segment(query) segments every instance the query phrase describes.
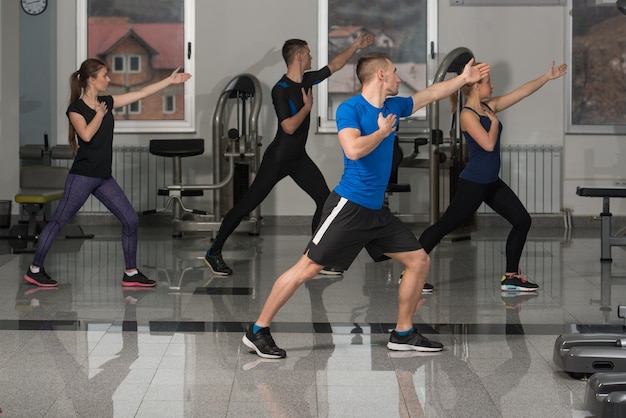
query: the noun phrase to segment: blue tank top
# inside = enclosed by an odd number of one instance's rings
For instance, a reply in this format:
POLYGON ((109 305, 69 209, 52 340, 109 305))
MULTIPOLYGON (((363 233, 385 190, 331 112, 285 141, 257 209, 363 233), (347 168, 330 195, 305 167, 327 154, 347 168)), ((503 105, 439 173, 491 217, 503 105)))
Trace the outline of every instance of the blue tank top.
MULTIPOLYGON (((499 128, 497 140, 493 151, 487 151, 480 146, 471 136, 468 132, 462 131, 468 147, 469 153, 469 160, 466 166, 459 175, 460 178, 477 183, 484 184, 492 183, 498 180, 501 162, 500 155, 500 141, 502 130, 502 125, 499 121, 499 128)), ((464 109, 469 109, 479 116, 480 122, 486 131, 489 131, 491 124, 491 119, 485 115, 480 115, 473 109, 469 107, 464 107, 464 109)))

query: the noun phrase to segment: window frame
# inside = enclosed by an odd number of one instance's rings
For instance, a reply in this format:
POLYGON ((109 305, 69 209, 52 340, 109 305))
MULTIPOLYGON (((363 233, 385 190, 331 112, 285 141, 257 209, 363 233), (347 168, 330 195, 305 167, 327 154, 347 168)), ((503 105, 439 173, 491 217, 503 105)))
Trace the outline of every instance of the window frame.
POLYGON ((142 101, 140 100, 135 102, 134 102, 127 105, 127 110, 129 115, 138 115, 142 113, 142 101), (136 111, 135 109, 136 106, 136 111))
POLYGON ((167 114, 171 114, 176 112, 176 96, 174 95, 164 95, 162 96, 163 102, 163 113, 167 114), (171 100, 171 105, 172 103, 171 109, 167 109, 168 101, 169 100, 171 100))
POLYGON ((126 60, 124 55, 123 55, 118 54, 113 56, 113 63, 114 63, 113 67, 110 71, 117 73, 124 73, 126 70, 126 60), (119 60, 121 64, 121 68, 116 67, 118 59, 119 60))
MULTIPOLYGON (((115 120, 115 133, 180 133, 195 132, 195 102, 194 97, 195 85, 194 76, 183 84, 184 94, 184 119, 138 120, 115 120)), ((184 7, 184 55, 184 71, 193 74, 195 70, 195 55, 192 48, 195 44, 195 0, 182 0, 184 7)), ((76 0, 77 40, 77 69, 87 57, 88 39, 88 0, 76 0)), ((129 64, 124 60, 125 68, 129 64)))
POLYGON ((126 63, 127 72, 130 73, 141 73, 142 69, 142 63, 141 56, 137 54, 128 54, 130 55, 126 55, 127 65, 126 63), (132 67, 131 62, 134 57, 137 61, 137 68, 135 71, 132 67))
MULTIPOLYGON (((427 10, 426 19, 427 23, 425 48, 428 52, 426 56, 426 86, 431 85, 438 66, 438 0, 425 0, 427 4, 427 10)), ((317 133, 337 133, 336 120, 327 118, 329 103, 328 80, 317 85, 318 92, 316 97, 318 116, 317 133)), ((319 0, 318 5, 318 47, 319 69, 328 64, 328 0, 319 0)), ((428 106, 418 111, 422 115, 417 118, 410 118, 401 120, 402 131, 408 133, 427 133, 429 129, 429 123, 428 106)))
MULTIPOLYGON (((566 115, 566 127, 565 125, 566 134, 614 135, 622 135, 626 134, 626 125, 607 124, 599 125, 592 125, 574 124, 573 119, 573 35, 574 32, 573 27, 573 0, 567 0, 566 14, 566 58, 568 66, 571 70, 566 72, 566 87, 565 91, 566 101, 565 109, 566 115)), ((606 6, 610 6, 615 7, 615 1, 606 6)))

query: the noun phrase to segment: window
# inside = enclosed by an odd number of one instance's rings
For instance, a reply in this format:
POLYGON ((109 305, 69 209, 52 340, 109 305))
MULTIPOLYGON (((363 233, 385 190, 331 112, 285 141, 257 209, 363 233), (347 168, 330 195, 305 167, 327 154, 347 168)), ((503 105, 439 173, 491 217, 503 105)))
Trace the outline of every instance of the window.
POLYGON ((116 55, 112 57, 112 71, 115 73, 121 73, 125 72, 134 73, 141 73, 141 57, 138 55, 131 55, 127 56, 123 55, 116 55))
POLYGON ((131 118, 130 115, 140 115, 142 111, 141 101, 138 101, 125 106, 114 108, 113 112, 115 116, 116 121, 131 120, 136 120, 136 117, 131 118))
POLYGON ((112 68, 113 72, 119 73, 120 72, 124 72, 126 68, 125 63, 125 57, 117 55, 113 57, 113 64, 112 68))
POLYGON ((128 113, 131 114, 141 114, 141 101, 137 101, 128 105, 128 113))
POLYGON ((128 63, 128 72, 131 73, 137 73, 141 72, 141 61, 140 56, 136 55, 132 55, 127 57, 128 63))
MULTIPOLYGON (((168 76, 179 66, 187 72, 194 73, 194 59, 192 52, 194 29, 194 0, 145 0, 121 1, 99 0, 76 0, 77 8, 78 65, 88 57, 100 58, 109 65, 111 81, 107 92, 113 95, 136 90, 168 76)), ((183 85, 173 85, 124 109, 115 109, 114 114, 116 119, 115 132, 194 132, 194 79, 193 77, 183 85), (164 103, 169 100, 172 105, 168 110, 164 103)))
POLYGON ((171 95, 165 95, 167 96, 163 96, 163 112, 168 114, 175 113, 175 96, 171 95))
MULTIPOLYGON (((415 0, 383 1, 373 2, 369 0, 319 0, 319 49, 318 54, 321 67, 350 44, 363 32, 377 34, 373 46, 368 47, 367 52, 378 51, 387 53, 397 67, 398 75, 402 80, 399 95, 408 96, 425 88, 435 71, 437 20, 437 0, 415 0)), ((336 132, 335 114, 338 106, 348 98, 358 93, 361 87, 356 75, 355 67, 358 60, 358 54, 343 68, 327 80, 318 85, 318 96, 319 132, 336 132)), ((422 132, 428 130, 425 107, 401 122, 403 130, 411 132, 422 132)))
POLYGON ((626 17, 617 9, 615 1, 601 0, 591 2, 587 1, 569 0, 568 5, 570 9, 568 31, 568 48, 569 58, 567 99, 567 133, 614 134, 626 134, 626 50, 621 32, 626 25, 626 17))

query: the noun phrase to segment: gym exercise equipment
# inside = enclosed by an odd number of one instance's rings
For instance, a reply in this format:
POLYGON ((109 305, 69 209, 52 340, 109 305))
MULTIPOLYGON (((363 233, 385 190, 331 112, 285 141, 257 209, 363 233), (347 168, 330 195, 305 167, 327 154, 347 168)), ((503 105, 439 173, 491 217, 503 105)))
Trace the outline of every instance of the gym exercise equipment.
POLYGON ((603 209, 599 216, 601 223, 601 261, 611 261, 611 246, 622 246, 626 245, 626 237, 619 237, 611 235, 611 221, 612 215, 610 212, 610 198, 626 198, 626 187, 605 187, 577 186, 576 195, 587 197, 599 197, 603 199, 603 209))
MULTIPOLYGON (((27 219, 11 226, 8 235, 0 237, 9 241, 13 254, 35 252, 35 244, 47 220, 51 204, 63 198, 66 177, 69 172, 69 167, 52 165, 53 160, 70 160, 74 158, 70 145, 57 145, 49 148, 48 135, 44 133, 44 145, 30 144, 20 146, 19 157, 22 162, 20 170, 20 188, 13 198, 20 206, 20 215, 25 215, 27 219)), ((87 239, 93 238, 94 234, 85 234, 81 226, 76 224, 67 223, 59 233, 66 238, 87 239)))
POLYGON ((587 411, 591 412, 595 417, 610 418, 626 417, 626 373, 596 373, 588 379, 586 387, 584 403, 587 411))
MULTIPOLYGON (((184 186, 182 180, 182 158, 200 155, 204 153, 204 139, 151 139, 149 145, 149 152, 154 155, 172 158, 172 174, 173 180, 171 185, 164 187, 158 189, 158 196, 167 196, 168 199, 163 207, 159 209, 154 209, 143 211, 144 215, 152 214, 166 211, 172 203, 173 219, 179 220, 182 219, 182 212, 206 215, 206 211, 185 208, 182 197, 197 196, 203 196, 203 190, 193 189, 188 191, 184 186)), ((177 237, 183 234, 176 229, 177 223, 173 223, 173 236, 177 237)))
MULTIPOLYGON (((409 143, 413 145, 413 153, 403 158, 400 167, 421 168, 429 168, 430 198, 430 209, 428 214, 394 213, 398 218, 405 222, 428 222, 433 225, 438 219, 442 210, 440 199, 440 179, 443 175, 441 169, 448 169, 450 200, 456 191, 458 176, 467 160, 467 152, 462 144, 463 141, 458 123, 461 106, 457 106, 456 112, 453 114, 452 125, 449 138, 444 138, 444 134, 440 127, 439 100, 428 105, 429 125, 428 138, 412 138, 408 139, 400 138, 400 143, 409 143), (418 146, 429 144, 428 158, 418 158, 419 153, 418 146)), ((468 48, 458 47, 445 56, 436 72, 433 83, 443 81, 448 74, 462 74, 465 65, 475 56, 468 48)), ((463 99, 461 96, 459 101, 461 104, 463 99)))
MULTIPOLYGON (((463 97, 459 97, 459 104, 453 117, 453 123, 449 141, 444 141, 442 132, 439 127, 439 100, 429 104, 430 126, 430 177, 431 181, 430 188, 431 204, 430 221, 433 225, 439 218, 440 214, 439 197, 439 171, 442 159, 440 155, 443 144, 447 142, 448 148, 451 187, 450 191, 451 197, 456 190, 456 182, 467 158, 467 151, 463 152, 460 124, 456 123, 460 118, 461 105, 463 97)), ((448 73, 462 74, 465 65, 475 56, 468 48, 460 47, 450 52, 441 63, 434 78, 434 83, 443 81, 448 73)))
MULTIPOLYGON (((177 201, 174 206, 183 208, 180 196, 200 191, 208 190, 212 192, 212 211, 185 210, 183 214, 173 218, 173 229, 176 235, 180 236, 186 233, 210 232, 215 235, 226 212, 239 201, 255 177, 260 161, 261 137, 258 130, 258 119, 262 102, 262 91, 258 79, 250 74, 242 74, 235 77, 228 82, 220 95, 213 116, 212 160, 214 184, 180 184, 167 185, 168 195, 177 201)), ((255 234, 259 233, 261 217, 260 208, 256 208, 240 224, 237 230, 255 234)))
POLYGON ((406 158, 401 147, 398 133, 399 129, 399 123, 396 126, 396 133, 394 139, 394 148, 392 158, 392 166, 389 181, 385 193, 383 206, 389 207, 389 197, 394 193, 406 193, 411 191, 411 185, 407 183, 398 183, 398 169, 405 159, 410 162, 414 161, 419 153, 419 146, 427 144, 428 142, 426 138, 418 138, 414 139, 414 146, 413 153, 406 158))
MULTIPOLYGON (((626 372, 626 330, 622 329, 621 333, 578 333, 561 335, 556 339, 553 354, 553 361, 561 369, 575 378, 583 378, 599 372, 626 372)), ((626 306, 618 306, 618 317, 626 319, 626 306)))

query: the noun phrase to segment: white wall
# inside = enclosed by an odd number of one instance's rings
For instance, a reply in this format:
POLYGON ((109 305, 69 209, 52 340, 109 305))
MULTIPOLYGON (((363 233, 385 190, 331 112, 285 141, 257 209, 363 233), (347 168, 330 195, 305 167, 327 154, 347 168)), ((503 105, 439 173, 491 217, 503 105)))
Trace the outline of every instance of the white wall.
MULTIPOLYGON (((0 5, 0 146, 1 150, 0 155, 0 174, 0 199, 7 200, 12 200, 18 189, 19 181, 19 166, 17 157, 19 149, 19 63, 17 59, 19 44, 18 40, 19 28, 16 17, 19 11, 19 2, 2 1, 0 5)), ((17 206, 13 203, 13 212, 17 213, 17 206)))
MULTIPOLYGON (((495 85, 495 94, 502 94, 545 71, 551 60, 565 63, 568 10, 566 6, 522 7, 466 7, 450 6, 448 2, 440 2, 439 37, 441 50, 448 51, 457 46, 465 46, 471 49, 479 60, 489 62, 492 67, 492 79, 495 85), (459 39, 463 40, 463 45, 458 44, 459 39)), ((601 201, 596 198, 585 198, 577 196, 575 192, 578 185, 610 185, 626 179, 626 166, 620 156, 626 149, 626 137, 617 135, 565 135, 565 96, 566 80, 562 79, 550 82, 534 95, 499 115, 504 127, 502 141, 506 144, 547 144, 562 145, 564 149, 563 207, 571 208, 574 215, 597 215, 601 210, 601 201)), ((612 199, 611 210, 614 215, 626 215, 626 202, 622 199, 612 199)))
MULTIPOLYGON (((280 53, 284 42, 288 38, 301 38, 308 42, 314 58, 313 67, 318 67, 317 46, 317 1, 266 0, 261 2, 248 0, 219 2, 219 9, 211 2, 198 1, 195 8, 198 19, 196 37, 196 84, 198 91, 196 105, 201 115, 198 119, 200 134, 209 140, 212 131, 211 120, 217 99, 227 81, 239 73, 251 73, 257 76, 263 88, 263 107, 259 122, 265 150, 273 138, 278 127, 270 96, 271 89, 287 69, 280 53)), ((315 122, 318 110, 314 109, 311 116, 312 123, 308 141, 308 151, 311 157, 320 167, 331 189, 337 183, 341 174, 343 161, 336 135, 315 135, 315 122)), ((262 212, 266 215, 292 215, 313 216, 314 202, 290 179, 283 179, 262 204, 262 212)))
MULTIPOLYGON (((196 7, 196 103, 197 137, 206 138, 208 151, 212 133, 211 121, 217 99, 225 83, 237 74, 248 72, 256 75, 262 84, 264 106, 260 119, 260 128, 265 148, 274 137, 276 123, 269 91, 286 69, 279 52, 285 39, 295 37, 306 39, 309 43, 317 66, 317 2, 280 0, 233 0, 228 2, 198 1, 196 7)), ((559 63, 565 61, 565 49, 567 8, 563 6, 523 7, 467 7, 450 6, 448 1, 440 1, 439 50, 441 56, 459 46, 469 47, 478 59, 491 63, 495 94, 504 93, 545 72, 552 59, 559 63)), ((501 114, 504 127, 503 140, 505 144, 547 144, 564 145, 564 206, 574 209, 574 215, 598 214, 601 204, 597 199, 581 198, 574 194, 577 184, 611 184, 616 179, 626 179, 626 169, 618 160, 625 138, 621 136, 565 136, 565 78, 550 83, 532 97, 501 114)), ((67 79, 72 71, 76 71, 75 3, 71 1, 58 2, 57 110, 58 131, 56 137, 65 142, 67 125, 65 114, 68 94, 67 79)), ((264 215, 312 215, 313 203, 290 179, 284 179, 262 205, 264 215)), ((308 152, 324 173, 331 189, 337 183, 342 171, 341 153, 335 134, 316 134, 312 123, 308 144, 308 152)), ((3 32, 17 33, 18 6, 2 1, 3 23, 2 58, 17 52, 3 32)), ((0 158, 0 164, 16 176, 3 176, 0 182, 11 190, 17 182, 17 143, 11 143, 11 148, 4 148, 0 158)), ((17 110, 5 104, 5 89, 14 89, 15 74, 5 72, 4 65, 1 73, 3 113, 0 119, 3 144, 10 140, 4 132, 7 112, 15 120, 17 110)), ((147 144, 150 138, 185 137, 190 135, 116 135, 116 143, 147 144)), ((201 183, 210 178, 211 157, 207 155, 203 165, 192 169, 201 183)), ((611 208, 614 215, 626 215, 626 202, 615 201, 611 208)), ((415 194, 415 199, 427 199, 427 192, 415 194)), ((11 103, 16 103, 19 95, 13 91, 11 103)), ((312 120, 317 119, 317 110, 313 109, 312 120)), ((446 112, 446 105, 441 105, 441 113, 446 112)))
MULTIPOLYGON (((510 6, 488 7, 451 6, 446 2, 440 2, 439 37, 439 51, 444 54, 459 46, 467 47, 474 53, 476 60, 491 64, 491 79, 494 85, 494 95, 503 94, 545 73, 553 59, 557 64, 565 62, 565 6, 520 7, 510 6)), ((532 96, 504 112, 497 114, 504 127, 502 138, 503 144, 563 144, 564 126, 564 97, 565 77, 546 85, 532 96)))

